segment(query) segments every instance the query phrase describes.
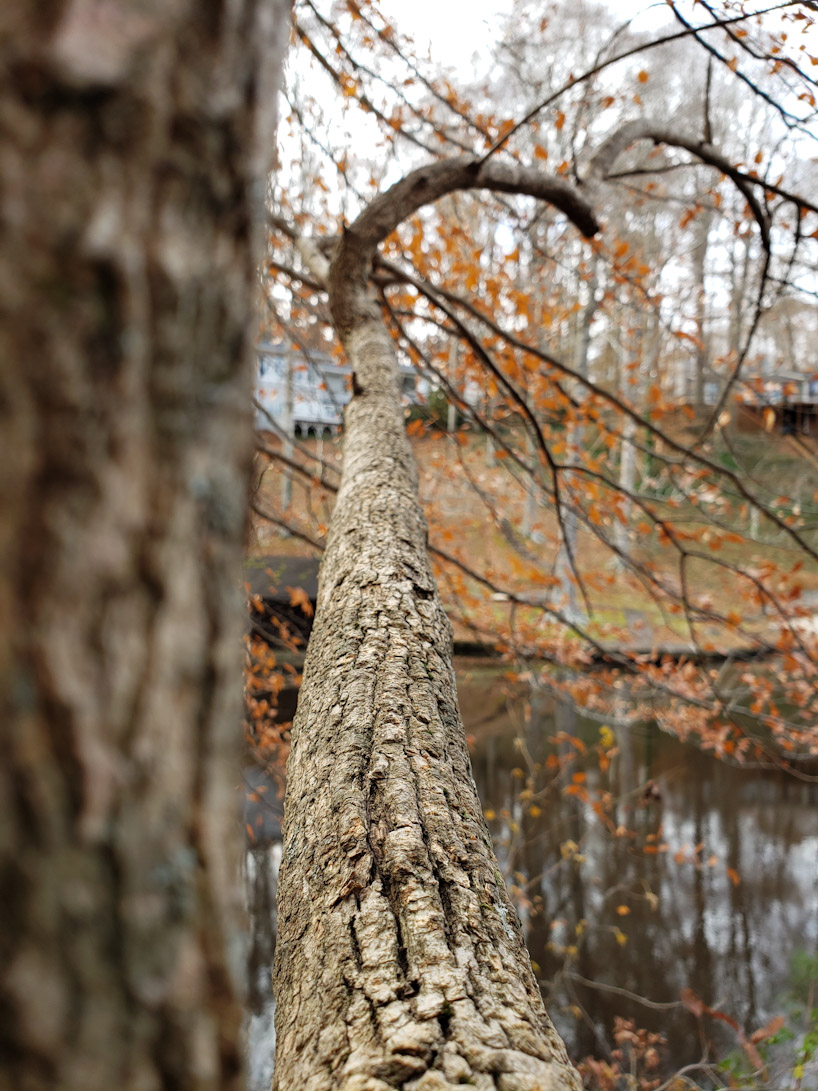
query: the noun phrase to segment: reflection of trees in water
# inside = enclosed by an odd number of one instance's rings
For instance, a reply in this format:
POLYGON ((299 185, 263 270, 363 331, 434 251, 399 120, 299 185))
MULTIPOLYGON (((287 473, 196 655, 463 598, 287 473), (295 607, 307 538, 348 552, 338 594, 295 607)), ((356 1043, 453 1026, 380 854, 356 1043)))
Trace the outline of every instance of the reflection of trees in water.
POLYGON ((694 906, 695 933, 692 938, 691 972, 698 975, 693 986, 708 1003, 726 1008, 750 1031, 766 1020, 786 982, 789 959, 796 948, 815 942, 818 919, 816 904, 818 842, 814 815, 818 794, 815 784, 807 794, 798 782, 784 775, 754 774, 701 757, 689 760, 676 778, 668 778, 667 805, 675 823, 675 839, 704 842, 701 868, 677 867, 675 891, 681 904, 694 906), (707 866, 710 852, 719 858, 715 867, 707 866))
POLYGON ((281 851, 280 841, 273 844, 257 845, 248 850, 246 861, 246 885, 249 913, 250 934, 248 952, 248 982, 247 1007, 252 1014, 259 1015, 272 998, 272 989, 270 973, 275 950, 276 926, 276 892, 279 860, 281 851))
MULTIPOLYGON (((689 987, 708 1005, 729 1012, 749 1034, 776 1012, 794 950, 816 944, 818 861, 815 815, 818 785, 805 786, 787 775, 730 767, 649 727, 615 725, 616 755, 609 771, 601 774, 594 748, 600 728, 542 692, 535 692, 516 747, 512 737, 489 739, 474 755, 475 772, 485 804, 498 814, 492 826, 503 867, 523 893, 523 915, 531 955, 548 987, 547 1004, 574 1057, 595 1053, 608 1041, 615 1014, 633 1018, 638 1025, 666 1034, 672 1066, 698 1060, 703 1045, 695 1018, 678 1003, 682 988, 689 987), (578 977, 628 991, 663 1006, 658 1009, 583 984, 578 977), (590 800, 563 793, 578 769, 585 771, 590 800), (606 824, 590 806, 600 792, 610 792, 606 824), (564 762, 561 773, 546 770, 549 746, 564 762), (565 737, 579 737, 590 750, 583 759, 565 737), (536 804, 534 815, 519 800, 533 797, 536 804)), ((710 1020, 705 1028, 721 1053, 736 1048, 732 1032, 710 1020)))
MULTIPOLYGON (((585 942, 585 931, 577 935, 577 926, 594 915, 594 896, 599 892, 591 890, 587 899, 581 864, 575 864, 566 868, 558 867, 550 873, 566 877, 556 899, 560 917, 565 917, 574 927, 575 962, 578 974, 591 979, 595 970, 592 942, 585 942)), ((565 988, 572 1005, 580 1010, 580 1017, 576 1022, 574 1056, 603 1053, 606 1047, 605 1028, 595 1011, 589 1009, 581 988, 566 979, 565 988)), ((576 796, 563 795, 560 808, 569 842, 587 851, 588 821, 584 806, 576 796)), ((555 706, 553 716, 556 734, 577 737, 578 718, 575 706, 559 699, 555 706)), ((567 740, 557 742, 557 754, 565 760, 571 758, 571 746, 567 740)), ((571 776, 565 771, 560 778, 566 788, 571 776)), ((532 721, 532 729, 542 731, 542 720, 538 717, 537 728, 532 721)), ((557 971, 554 958, 544 963, 552 962, 557 971)))
MULTIPOLYGON (((500 864, 509 882, 519 888, 520 913, 550 1012, 575 1059, 609 1049, 615 1015, 667 1036, 670 1068, 699 1059, 703 1045, 695 1018, 678 1003, 682 988, 691 987, 707 1005, 727 1011, 750 1033, 774 1014, 786 986, 790 957, 798 949, 814 950, 818 940, 818 787, 782 775, 730 767, 647 726, 611 722, 616 754, 607 773, 599 768, 599 727, 541 689, 532 691, 528 709, 516 701, 498 732, 481 738, 471 759, 483 803, 498 815, 491 823, 500 864), (606 824, 580 796, 564 794, 577 770, 585 771, 590 798, 609 792, 606 824), (584 757, 565 740, 574 737, 589 748, 584 757), (563 770, 548 769, 549 754, 561 758, 563 770), (621 990, 646 998, 656 1008, 631 1000, 621 990), (580 978, 616 991, 593 988, 580 978)), ((272 1012, 271 969, 275 940, 275 888, 280 847, 275 784, 245 811, 247 825, 264 831, 265 840, 248 850, 246 874, 250 925, 247 1032, 251 1091, 270 1086, 272 1012)), ((733 1033, 710 1020, 706 1028, 720 1054, 735 1049, 733 1033)))
POLYGON ((262 843, 256 843, 248 849, 245 859, 245 888, 249 921, 249 943, 247 955, 247 1012, 245 1024, 246 1050, 248 1068, 246 1085, 248 1091, 266 1091, 270 1086, 272 1077, 275 1039, 274 1024, 274 1001, 272 989, 272 970, 276 939, 276 891, 281 852, 281 840, 273 840, 262 843))
POLYGON ((247 1062, 247 1091, 267 1091, 271 1085, 275 1036, 274 1029, 274 1002, 272 988, 272 967, 275 950, 277 921, 276 896, 278 873, 281 856, 282 787, 280 771, 270 773, 261 766, 248 766, 242 773, 244 795, 243 818, 248 837, 248 847, 245 859, 245 894, 248 914, 247 989, 245 1030, 247 1062))

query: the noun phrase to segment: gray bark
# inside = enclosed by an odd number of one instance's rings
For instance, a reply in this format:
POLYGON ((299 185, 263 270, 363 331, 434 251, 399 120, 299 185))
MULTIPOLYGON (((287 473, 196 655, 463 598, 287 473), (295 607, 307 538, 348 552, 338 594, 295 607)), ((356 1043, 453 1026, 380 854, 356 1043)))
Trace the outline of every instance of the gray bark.
POLYGON ((706 377, 710 364, 708 344, 708 299, 706 289, 707 262, 709 234, 713 217, 711 213, 705 212, 700 215, 695 231, 695 243, 692 255, 693 290, 695 294, 695 317, 698 341, 695 358, 695 377, 694 400, 697 411, 701 412, 705 402, 704 398, 706 377))
MULTIPOLYGON (((283 452, 286 458, 292 461, 294 454, 295 419, 295 360, 293 351, 287 351, 286 356, 285 415, 284 425, 283 452)), ((292 471, 285 465, 281 477, 281 508, 284 513, 288 513, 292 503, 292 471)))
POLYGON ((452 636, 427 558, 425 522, 418 501, 416 468, 404 429, 394 348, 366 283, 376 245, 406 214, 453 189, 499 184, 554 199, 589 232, 596 224, 576 189, 533 172, 464 160, 417 171, 377 201, 344 234, 329 277, 333 316, 355 374, 353 398, 346 411, 343 476, 321 570, 315 625, 308 652, 289 761, 276 961, 277 1043, 275 1086, 279 1091, 385 1091, 390 1088, 430 1091, 463 1085, 511 1091, 578 1091, 581 1084, 543 1007, 516 917, 496 863, 472 777, 451 666, 452 636))
POLYGON ((120 0, 3 5, 0 14, 0 384, 0 694, 0 1088, 16 1091, 172 1091, 216 1091, 240 1084, 235 756, 239 743, 241 566, 251 442, 250 302, 255 280, 252 192, 270 158, 275 91, 286 32, 287 3, 241 0, 224 9, 174 0, 136 5, 120 0))
MULTIPOLYGON (((559 610, 571 623, 582 624, 587 620, 583 606, 579 600, 576 576, 572 559, 576 557, 579 528, 579 522, 575 511, 576 503, 570 498, 571 486, 571 474, 566 472, 563 476, 563 495, 568 490, 569 496, 567 505, 561 509, 560 515, 563 538, 555 564, 555 574, 559 580, 559 610)), ((588 300, 581 313, 579 327, 576 333, 576 350, 574 364, 577 373, 587 379, 592 323, 599 305, 596 295, 598 282, 595 263, 586 285, 588 300)), ((566 442, 581 451, 585 441, 585 427, 580 423, 568 427, 566 431, 566 442)), ((577 383, 576 395, 579 400, 584 396, 585 390, 577 383)))
MULTIPOLYGON (((456 393, 460 385, 459 365, 460 345, 459 341, 455 341, 451 350, 448 369, 450 386, 451 391, 456 393)), ((447 407, 447 420, 446 431, 451 436, 457 431, 457 405, 451 394, 447 407)), ((792 329, 790 324, 787 329, 792 329)))

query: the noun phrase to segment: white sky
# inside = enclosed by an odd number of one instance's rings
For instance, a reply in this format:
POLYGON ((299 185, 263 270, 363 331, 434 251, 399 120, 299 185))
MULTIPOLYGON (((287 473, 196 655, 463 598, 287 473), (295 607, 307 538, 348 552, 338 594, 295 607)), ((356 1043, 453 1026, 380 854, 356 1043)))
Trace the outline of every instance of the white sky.
POLYGON ((511 4, 497 0, 410 0, 381 0, 380 6, 383 13, 400 31, 413 39, 418 50, 422 55, 428 48, 435 65, 455 68, 462 74, 469 74, 469 63, 474 52, 486 51, 486 44, 492 41, 492 25, 497 22, 497 13, 507 11, 511 4), (464 8, 468 5, 468 17, 464 17, 464 8))
MULTIPOLYGON (((420 54, 428 50, 435 65, 454 68, 462 75, 470 76, 472 55, 482 52, 487 59, 490 47, 496 39, 493 29, 510 9, 512 0, 410 0, 381 0, 380 6, 383 13, 402 32, 413 39, 420 54)), ((636 30, 651 30, 670 23, 671 17, 663 0, 608 0, 608 5, 619 20, 633 19, 632 28, 636 30)), ((543 3, 543 12, 547 12, 547 5, 543 3)))

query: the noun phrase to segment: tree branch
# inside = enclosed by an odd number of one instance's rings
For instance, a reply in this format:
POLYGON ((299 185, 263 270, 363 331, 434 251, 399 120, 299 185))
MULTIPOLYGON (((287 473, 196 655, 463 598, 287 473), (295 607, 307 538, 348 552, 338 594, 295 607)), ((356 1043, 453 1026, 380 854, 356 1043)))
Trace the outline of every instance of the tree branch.
MULTIPOLYGON (((745 176, 734 167, 732 163, 707 142, 684 134, 679 134, 648 118, 640 118, 627 123, 605 140, 589 161, 585 173, 586 181, 604 181, 620 154, 633 144, 641 140, 650 140, 655 144, 681 148, 691 153, 704 163, 713 167, 731 178, 746 200, 759 226, 765 250, 770 249, 770 231, 769 216, 752 191, 745 176)), ((763 181, 758 180, 757 184, 764 186, 763 181)))

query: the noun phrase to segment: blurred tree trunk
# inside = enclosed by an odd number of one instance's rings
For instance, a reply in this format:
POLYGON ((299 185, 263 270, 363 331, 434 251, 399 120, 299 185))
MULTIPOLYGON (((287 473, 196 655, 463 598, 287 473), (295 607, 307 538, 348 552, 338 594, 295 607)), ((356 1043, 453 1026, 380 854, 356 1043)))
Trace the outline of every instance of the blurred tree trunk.
POLYGON ((276 89, 287 30, 287 0, 239 0, 228 7, 213 3, 56 0, 52 3, 3 5, 0 15, 0 355, 0 746, 0 1089, 219 1090, 239 1086, 239 976, 235 764, 239 733, 240 566, 251 443, 249 313, 254 289, 253 196, 259 203, 272 150, 276 89))

